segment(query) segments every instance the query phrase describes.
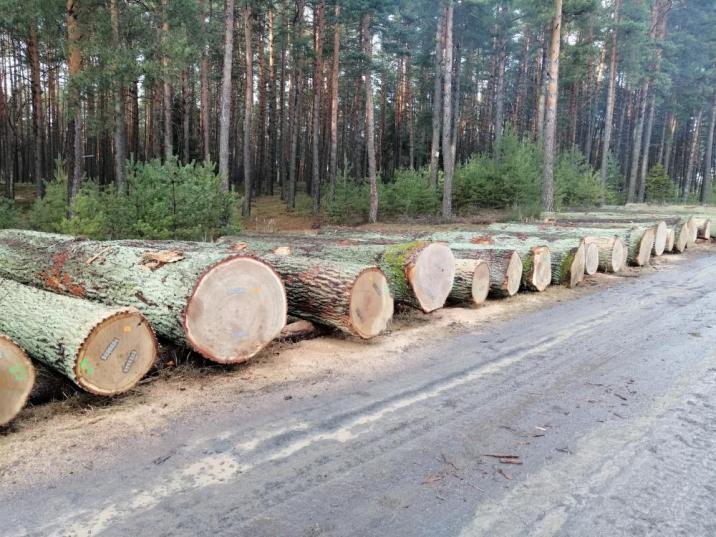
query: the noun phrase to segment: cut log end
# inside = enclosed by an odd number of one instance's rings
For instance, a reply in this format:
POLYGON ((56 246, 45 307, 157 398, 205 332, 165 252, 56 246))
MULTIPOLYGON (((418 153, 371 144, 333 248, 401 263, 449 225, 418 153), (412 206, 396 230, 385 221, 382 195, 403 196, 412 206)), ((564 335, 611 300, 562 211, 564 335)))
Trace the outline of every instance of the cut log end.
POLYGON ((619 238, 615 238, 613 244, 611 255, 611 263, 610 272, 617 273, 621 271, 626 267, 628 254, 624 242, 619 238))
POLYGON ((380 334, 386 330, 394 312, 394 300, 390 292, 388 282, 382 270, 375 268, 371 268, 362 272, 355 281, 351 291, 350 305, 349 309, 350 323, 357 335, 364 339, 370 339, 380 334))
POLYGON ((569 273, 567 283, 568 287, 573 288, 575 287, 584 280, 586 260, 586 249, 584 244, 580 244, 578 248, 574 251, 569 268, 569 273))
POLYGON ((669 228, 668 231, 666 247, 666 252, 672 252, 675 250, 676 234, 674 228, 669 228))
POLYGON ((585 273, 590 276, 591 276, 597 273, 599 269, 599 249, 596 243, 585 243, 585 273))
POLYGON ((665 221, 661 221, 655 228, 655 233, 653 251, 653 255, 657 256, 661 256, 665 253, 668 237, 668 227, 665 221))
POLYGON ((636 262, 637 266, 645 266, 649 261, 651 257, 654 245, 656 231, 655 228, 649 228, 644 232, 639 244, 639 247, 635 262, 636 262))
POLYGON ((96 395, 111 396, 125 392, 135 386, 147 373, 155 362, 158 350, 155 335, 145 318, 137 310, 125 310, 105 319, 95 325, 83 343, 77 355, 74 369, 77 383, 84 389, 96 395))
POLYGON ((447 245, 439 243, 432 243, 422 248, 417 255, 408 271, 407 278, 421 309, 427 313, 434 311, 443 307, 452 289, 455 275, 455 259, 453 253, 447 245))
POLYGON ((698 229, 698 238, 706 240, 711 240, 711 220, 707 218, 703 223, 698 229))
POLYGON ((477 261, 473 275, 472 286, 472 300, 474 304, 479 305, 484 303, 487 299, 490 289, 490 272, 488 263, 481 261, 477 261))
POLYGON ((198 282, 186 308, 184 319, 186 337, 192 348, 209 360, 224 364, 233 364, 245 362, 261 350, 280 334, 286 323, 287 313, 287 301, 285 289, 280 278, 270 266, 255 258, 242 256, 229 258, 215 265, 205 272, 198 282))
POLYGON ((688 222, 678 224, 674 227, 675 239, 674 245, 672 249, 673 251, 678 253, 682 253, 686 250, 689 240, 690 230, 688 222))
POLYGON ((523 263, 518 253, 513 252, 510 259, 505 275, 505 288, 508 296, 513 296, 517 294, 520 289, 523 271, 523 263))
POLYGON ((694 217, 692 215, 688 222, 689 235, 688 236, 687 247, 691 247, 696 244, 698 237, 698 226, 694 217))
POLYGON ((0 426, 4 426, 14 419, 24 406, 35 382, 35 371, 30 360, 22 349, 8 338, 0 335, 0 426))
POLYGON ((533 248, 533 263, 532 286, 535 291, 541 292, 551 285, 552 276, 551 271, 551 253, 549 248, 545 246, 533 248))

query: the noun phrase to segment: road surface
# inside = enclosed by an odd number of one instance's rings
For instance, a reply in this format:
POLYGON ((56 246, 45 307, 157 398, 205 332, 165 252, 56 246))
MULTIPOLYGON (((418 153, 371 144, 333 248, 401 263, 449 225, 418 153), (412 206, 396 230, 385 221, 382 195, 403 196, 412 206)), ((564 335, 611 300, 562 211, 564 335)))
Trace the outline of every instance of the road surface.
POLYGON ((400 537, 539 536, 716 536, 716 270, 713 253, 690 257, 676 268, 625 280, 614 286, 485 328, 479 333, 452 335, 404 355, 410 365, 402 375, 350 383, 288 383, 236 404, 235 410, 197 422, 180 420, 159 438, 128 438, 125 445, 108 446, 118 457, 110 468, 78 469, 72 476, 23 488, 0 485, 0 517, 3 536, 173 536, 317 537, 322 536, 400 537))

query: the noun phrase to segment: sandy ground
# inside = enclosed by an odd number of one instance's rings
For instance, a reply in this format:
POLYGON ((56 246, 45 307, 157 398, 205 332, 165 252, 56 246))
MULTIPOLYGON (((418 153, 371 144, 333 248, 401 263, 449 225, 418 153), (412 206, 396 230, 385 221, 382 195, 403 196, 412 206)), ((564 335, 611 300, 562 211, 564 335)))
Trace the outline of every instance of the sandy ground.
POLYGON ((598 291, 621 280, 651 271, 667 270, 677 265, 684 256, 666 256, 655 261, 653 266, 629 271, 618 276, 600 274, 587 279, 579 288, 572 290, 561 287, 552 287, 542 294, 527 293, 505 300, 489 301, 483 306, 471 308, 449 308, 427 315, 412 310, 398 312, 389 333, 368 342, 350 338, 331 336, 294 343, 276 342, 247 364, 229 368, 208 365, 195 361, 164 370, 145 380, 129 394, 110 400, 75 394, 65 400, 26 408, 10 426, 0 431, 0 452, 4 454, 0 469, 0 480, 7 484, 31 483, 39 476, 72 474, 72 468, 85 464, 87 452, 92 452, 97 459, 107 447, 139 435, 159 436, 175 420, 210 417, 212 412, 236 405, 254 392, 264 392, 295 383, 307 384, 370 378, 393 374, 408 366, 411 350, 425 342, 486 327, 494 323, 556 303, 598 291))

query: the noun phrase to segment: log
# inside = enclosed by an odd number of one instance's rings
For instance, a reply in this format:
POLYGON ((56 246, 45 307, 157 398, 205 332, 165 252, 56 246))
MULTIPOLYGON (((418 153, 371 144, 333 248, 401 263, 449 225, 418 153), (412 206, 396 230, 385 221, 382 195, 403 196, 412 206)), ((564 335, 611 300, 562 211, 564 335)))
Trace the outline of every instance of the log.
POLYGON ((604 234, 603 230, 599 230, 593 236, 594 230, 570 227, 563 227, 552 224, 521 224, 509 223, 507 224, 495 224, 488 227, 491 232, 514 234, 521 236, 535 236, 545 240, 567 239, 571 238, 581 240, 586 243, 585 262, 585 272, 589 275, 593 275, 596 269, 605 272, 617 272, 623 268, 625 261, 624 241, 615 236, 599 236, 604 234))
POLYGON ((622 240, 618 237, 586 237, 585 240, 586 243, 595 245, 598 249, 598 267, 599 271, 607 273, 617 273, 621 271, 626 267, 627 259, 626 249, 622 240))
POLYGON ((711 226, 712 220, 707 217, 693 217, 693 221, 697 229, 697 238, 709 241, 711 240, 711 226))
POLYGON ((475 305, 483 304, 487 298, 491 287, 490 268, 488 263, 483 260, 455 259, 455 277, 452 289, 448 298, 448 302, 456 304, 471 303, 475 305))
MULTIPOLYGON (((436 241, 449 243, 451 248, 458 242, 463 248, 467 246, 469 236, 464 232, 453 233, 449 232, 422 232, 403 233, 399 235, 381 234, 359 230, 344 230, 332 229, 319 233, 317 237, 338 241, 349 241, 364 244, 394 244, 409 241, 436 241)), ((545 290, 551 283, 551 261, 549 249, 545 246, 531 246, 519 245, 518 255, 522 264, 523 274, 522 283, 526 289, 540 292, 545 290)), ((512 296, 518 291, 513 284, 510 291, 504 289, 500 290, 500 285, 493 281, 491 285, 491 293, 496 297, 512 296)), ((494 248, 501 249, 499 244, 479 243, 469 243, 481 249, 489 249, 494 248)), ((484 259, 489 262, 489 256, 484 259)))
POLYGON ((675 231, 673 227, 669 227, 668 229, 667 242, 665 251, 670 253, 674 251, 675 247, 675 239, 676 235, 675 231))
MULTIPOLYGON (((270 248, 236 241, 226 238, 218 244, 174 241, 145 241, 144 246, 159 251, 174 249, 194 254, 209 253, 230 259, 239 254, 250 254, 269 264, 283 280, 288 301, 288 313, 295 317, 317 323, 367 340, 386 331, 394 312, 394 301, 384 272, 376 266, 334 261, 295 255, 285 240, 281 246, 270 248)), ((121 245, 132 241, 119 241, 121 245)))
POLYGON ((44 289, 107 304, 137 308, 147 317, 158 334, 172 341, 188 345, 209 360, 224 364, 244 362, 256 354, 278 336, 285 323, 287 311, 286 293, 280 278, 269 265, 253 257, 240 255, 229 257, 219 252, 184 252, 173 250, 158 250, 145 241, 125 241, 105 242, 78 240, 67 236, 24 231, 0 230, 0 275, 44 289))
POLYGON ((600 260, 599 255, 600 253, 597 244, 588 241, 584 238, 585 254, 585 274, 591 276, 597 273, 599 269, 600 260))
POLYGON ((456 232, 444 232, 435 234, 445 240, 449 237, 456 242, 450 241, 452 248, 461 241, 465 241, 471 244, 478 244, 485 243, 522 252, 526 249, 531 251, 535 248, 548 250, 551 270, 547 272, 545 266, 533 267, 532 274, 535 278, 541 275, 550 275, 552 284, 573 287, 583 280, 585 267, 585 248, 579 239, 547 240, 540 237, 534 237, 524 234, 508 234, 497 231, 487 230, 481 230, 477 232, 460 231, 456 232))
POLYGON ((652 227, 654 234, 654 239, 652 242, 652 248, 651 255, 660 256, 664 254, 666 247, 668 228, 666 221, 662 220, 642 219, 628 219, 605 218, 603 219, 562 219, 557 222, 560 226, 593 227, 602 226, 600 227, 630 229, 635 227, 640 228, 652 227))
POLYGON ((346 240, 304 235, 281 236, 271 235, 247 235, 239 237, 227 237, 220 240, 218 244, 241 246, 247 251, 263 256, 278 252, 286 252, 295 256, 359 265, 377 266, 384 272, 391 292, 396 301, 428 313, 444 307, 453 286, 455 273, 455 258, 447 245, 435 242, 387 240, 379 244, 358 240, 346 240))
POLYGON ((482 248, 469 247, 461 248, 455 245, 452 249, 458 261, 482 261, 487 265, 489 274, 489 295, 499 298, 510 297, 518 293, 523 275, 523 263, 519 254, 515 250, 486 247, 482 248))
POLYGON ((586 236, 603 238, 605 237, 610 238, 616 236, 622 240, 627 252, 627 263, 635 266, 643 266, 647 264, 654 250, 655 232, 654 226, 645 226, 624 224, 624 225, 590 223, 589 227, 585 227, 568 224, 561 222, 559 228, 570 228, 575 230, 582 236, 586 236))
POLYGON ((35 370, 30 360, 20 346, 6 336, 0 336, 0 427, 5 426, 15 418, 26 404, 35 382, 35 370))
POLYGON ((33 358, 42 362, 68 378, 83 389, 96 395, 110 396, 125 392, 135 386, 153 365, 157 355, 157 341, 146 319, 136 309, 109 307, 76 298, 53 294, 0 277, 0 306, 4 314, 0 318, 0 332, 12 338, 33 358))

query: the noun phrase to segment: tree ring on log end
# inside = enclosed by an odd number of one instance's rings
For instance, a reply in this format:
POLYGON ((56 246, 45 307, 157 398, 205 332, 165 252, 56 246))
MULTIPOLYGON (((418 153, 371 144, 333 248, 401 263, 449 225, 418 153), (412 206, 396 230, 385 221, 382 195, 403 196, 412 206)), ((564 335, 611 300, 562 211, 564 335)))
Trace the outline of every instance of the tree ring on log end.
MULTIPOLYGON (((523 263, 518 253, 514 251, 510 257, 505 276, 506 280, 505 284, 505 288, 508 296, 514 296, 519 292, 522 280, 523 270, 523 263)), ((537 267, 535 267, 535 273, 538 271, 537 267)), ((535 258, 535 262, 537 265, 537 261, 535 258)))
POLYGON ((542 292, 548 288, 551 284, 552 277, 551 268, 551 252, 549 248, 545 246, 532 248, 533 258, 533 265, 532 286, 537 292, 542 292))
POLYGON ((80 348, 76 358, 74 369, 77 383, 84 389, 96 395, 109 396, 120 394, 132 388, 142 379, 155 363, 157 352, 157 343, 154 333, 146 319, 136 309, 122 311, 103 320, 94 326, 80 348))
POLYGON ((287 301, 285 288, 279 276, 268 264, 253 257, 238 256, 226 259, 210 267, 198 281, 184 312, 184 324, 187 340, 191 347, 207 359, 221 364, 235 364, 247 361, 279 335, 286 323, 287 313, 287 301))
POLYGON ((484 303, 487 299, 490 289, 490 272, 488 263, 480 260, 478 260, 475 265, 472 282, 472 299, 474 304, 479 305, 484 303))
POLYGON ((394 312, 394 299, 391 294, 388 282, 383 271, 377 268, 371 268, 364 271, 356 278, 351 290, 349 310, 350 325, 358 336, 364 339, 369 339, 379 335, 386 330, 394 312))
POLYGON ((665 221, 661 221, 655 228, 655 237, 654 241, 653 254, 658 257, 663 255, 665 250, 668 237, 668 229, 667 225, 665 221))
POLYGON ((434 311, 443 307, 452 289, 455 275, 455 257, 447 245, 440 243, 431 243, 421 249, 416 255, 413 263, 406 275, 415 296, 422 310, 427 313, 434 311))
POLYGON ((640 241, 636 262, 637 266, 645 266, 650 260, 653 248, 655 235, 655 228, 649 228, 644 233, 640 241))
POLYGON ((615 273, 622 271, 625 267, 627 260, 627 254, 625 246, 623 241, 619 238, 615 238, 613 244, 611 255, 611 271, 615 273))
POLYGON ((570 288, 576 287, 584 279, 586 259, 586 249, 584 244, 580 244, 578 248, 575 251, 572 258, 569 270, 570 271, 568 284, 570 288))
POLYGON ((35 370, 30 360, 21 348, 8 338, 0 335, 0 426, 4 426, 16 417, 25 404, 35 382, 35 370))
POLYGON ((591 276, 597 273, 599 268, 599 249, 596 243, 585 243, 585 273, 590 276, 591 276))

